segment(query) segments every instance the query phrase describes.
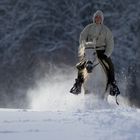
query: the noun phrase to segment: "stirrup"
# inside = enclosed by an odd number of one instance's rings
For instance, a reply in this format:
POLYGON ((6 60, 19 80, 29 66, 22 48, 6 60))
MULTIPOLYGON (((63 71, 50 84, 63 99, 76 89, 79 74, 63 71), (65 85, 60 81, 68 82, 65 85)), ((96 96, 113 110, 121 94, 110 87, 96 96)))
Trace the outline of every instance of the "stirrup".
POLYGON ((120 93, 118 86, 117 87, 116 83, 112 83, 110 87, 110 95, 113 96, 118 96, 120 93))

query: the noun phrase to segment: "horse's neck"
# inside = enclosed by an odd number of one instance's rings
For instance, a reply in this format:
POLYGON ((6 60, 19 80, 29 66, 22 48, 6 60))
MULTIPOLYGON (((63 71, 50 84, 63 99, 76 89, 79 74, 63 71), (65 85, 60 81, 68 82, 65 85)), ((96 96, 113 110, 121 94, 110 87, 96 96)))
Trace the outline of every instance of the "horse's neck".
POLYGON ((101 81, 106 82, 107 81, 107 77, 103 67, 102 66, 98 58, 97 58, 94 63, 95 68, 94 66, 92 73, 88 74, 86 70, 86 69, 83 71, 85 79, 88 79, 86 78, 90 79, 94 79, 94 77, 97 81, 101 81))
POLYGON ((94 74, 92 75, 100 75, 104 73, 102 72, 104 72, 102 67, 98 59, 96 62, 95 60, 95 64, 96 66, 94 68, 92 73, 94 74))
POLYGON ((85 80, 84 85, 84 89, 89 92, 98 94, 99 93, 103 94, 105 92, 107 83, 107 78, 103 68, 101 64, 100 63, 93 69, 92 73, 87 73, 87 72, 85 69, 84 72, 85 70, 84 74, 85 80))

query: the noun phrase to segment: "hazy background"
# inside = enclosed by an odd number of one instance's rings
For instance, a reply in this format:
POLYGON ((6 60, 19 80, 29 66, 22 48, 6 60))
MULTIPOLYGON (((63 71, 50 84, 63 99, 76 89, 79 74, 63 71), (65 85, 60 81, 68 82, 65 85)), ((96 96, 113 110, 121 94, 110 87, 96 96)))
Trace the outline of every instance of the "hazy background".
MULTIPOLYGON (((67 83, 67 86, 71 87, 72 82, 67 82, 67 78, 64 77, 69 73, 70 81, 74 80, 76 73, 74 66, 77 62, 77 54, 79 35, 83 28, 88 24, 92 22, 92 15, 96 10, 101 9, 104 13, 105 18, 104 22, 113 32, 115 40, 115 49, 112 55, 112 58, 115 65, 116 76, 121 92, 122 96, 129 100, 131 105, 134 105, 140 108, 140 60, 140 29, 140 1, 138 0, 117 0, 81 0, 77 1, 73 0, 0 0, 0 107, 4 107, 25 108, 29 106, 30 102, 28 98, 29 91, 36 88, 38 80, 39 81, 46 76, 45 81, 51 81, 45 85, 45 89, 53 87, 53 82, 51 79, 53 74, 58 70, 57 67, 59 67, 59 76, 63 78, 63 82, 58 81, 58 87, 65 88, 62 83, 67 83)), ((54 80, 56 84, 56 79, 54 79, 54 80)))

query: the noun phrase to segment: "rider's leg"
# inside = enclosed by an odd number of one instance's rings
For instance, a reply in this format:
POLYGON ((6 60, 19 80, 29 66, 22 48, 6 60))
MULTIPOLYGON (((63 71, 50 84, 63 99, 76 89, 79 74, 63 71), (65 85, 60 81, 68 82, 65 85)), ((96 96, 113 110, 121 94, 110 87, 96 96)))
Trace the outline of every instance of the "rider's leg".
POLYGON ((98 50, 97 52, 98 58, 102 61, 103 60, 108 64, 109 68, 108 69, 105 65, 106 70, 108 71, 108 75, 109 83, 113 83, 115 80, 114 67, 114 66, 112 62, 111 58, 104 55, 104 50, 98 50))
POLYGON ((81 88, 84 81, 83 74, 82 75, 82 70, 78 70, 78 75, 76 80, 75 78, 75 82, 73 86, 70 91, 71 93, 76 94, 80 94, 81 92, 81 88))
POLYGON ((106 63, 107 63, 109 67, 108 72, 109 70, 109 76, 108 74, 109 78, 109 82, 110 84, 115 83, 115 77, 114 66, 110 57, 108 57, 104 56, 104 59, 106 63))
POLYGON ((81 62, 76 65, 76 66, 78 70, 78 75, 76 79, 75 78, 75 82, 73 86, 70 91, 71 93, 76 94, 80 94, 81 92, 81 88, 84 81, 83 73, 82 73, 85 66, 85 61, 81 61, 81 62))
POLYGON ((109 77, 110 83, 109 83, 111 87, 110 88, 110 95, 114 95, 112 96, 120 94, 120 92, 118 86, 116 84, 115 75, 114 70, 114 66, 110 57, 104 56, 104 60, 106 61, 109 66, 109 70, 108 68, 109 72, 109 77))
POLYGON ((111 87, 110 94, 112 95, 116 95, 120 94, 120 92, 116 84, 115 76, 114 67, 113 63, 112 62, 111 58, 104 55, 104 51, 99 51, 97 52, 99 59, 103 60, 101 59, 106 60, 104 61, 108 64, 109 68, 107 69, 108 73, 109 85, 110 83, 111 87))

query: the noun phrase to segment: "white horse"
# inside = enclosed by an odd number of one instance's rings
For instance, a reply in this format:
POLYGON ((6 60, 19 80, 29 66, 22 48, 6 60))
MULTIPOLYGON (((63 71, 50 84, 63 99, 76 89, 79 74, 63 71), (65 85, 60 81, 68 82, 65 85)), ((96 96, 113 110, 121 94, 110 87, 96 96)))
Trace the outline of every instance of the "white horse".
POLYGON ((107 74, 105 69, 98 57, 97 54, 96 50, 98 50, 93 46, 92 42, 88 42, 84 44, 82 44, 79 48, 79 57, 83 59, 86 63, 85 67, 82 72, 84 77, 84 81, 83 85, 84 91, 85 94, 89 94, 89 93, 93 94, 98 97, 98 98, 107 100, 108 94, 109 94, 108 89, 109 91, 108 81, 107 74))

